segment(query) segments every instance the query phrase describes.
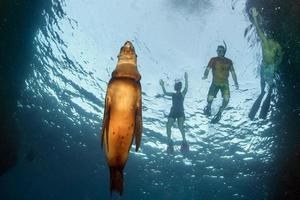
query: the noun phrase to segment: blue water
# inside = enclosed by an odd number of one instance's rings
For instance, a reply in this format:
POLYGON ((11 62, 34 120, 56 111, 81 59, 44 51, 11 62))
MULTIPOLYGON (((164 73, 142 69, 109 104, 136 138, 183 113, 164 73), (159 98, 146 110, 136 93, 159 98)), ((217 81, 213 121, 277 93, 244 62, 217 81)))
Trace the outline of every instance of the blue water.
MULTIPOLYGON (((36 53, 31 64, 33 71, 26 79, 26 85, 18 102, 18 127, 21 132, 21 149, 17 165, 0 178, 0 186, 3 199, 46 199, 110 199, 109 186, 109 172, 104 155, 100 147, 100 133, 105 93, 110 74, 115 66, 118 52, 122 44, 127 40, 132 41, 138 55, 138 67, 142 76, 143 104, 143 123, 144 129, 141 148, 137 154, 132 147, 124 172, 124 193, 121 199, 192 199, 215 200, 239 199, 244 200, 267 199, 271 191, 272 169, 274 157, 273 149, 277 139, 272 133, 273 124, 269 120, 271 113, 266 120, 250 121, 246 116, 260 91, 257 73, 261 56, 260 45, 254 45, 255 33, 252 33, 252 42, 244 38, 244 30, 250 23, 245 15, 244 1, 225 1, 196 3, 192 0, 181 4, 176 1, 122 1, 113 0, 108 2, 99 0, 77 1, 66 0, 63 7, 65 15, 53 17, 58 21, 52 21, 46 12, 44 16, 48 24, 37 31, 34 42, 36 53), (216 54, 215 49, 224 39, 228 45, 227 56, 233 60, 241 89, 235 91, 230 76, 231 100, 219 124, 209 124, 210 118, 203 116, 203 109, 206 104, 206 96, 211 80, 200 80, 208 60, 216 54), (189 88, 185 101, 186 120, 185 125, 187 139, 190 146, 190 152, 186 156, 180 153, 181 136, 177 126, 172 128, 172 137, 175 143, 175 154, 170 156, 166 152, 166 138, 165 125, 167 120, 165 116, 170 110, 171 100, 162 96, 162 92, 158 83, 159 79, 165 79, 167 91, 172 91, 175 78, 183 80, 184 71, 189 74, 189 88)), ((213 113, 216 113, 221 101, 220 93, 213 105, 213 113)), ((118 194, 113 194, 114 199, 119 199, 118 194)))

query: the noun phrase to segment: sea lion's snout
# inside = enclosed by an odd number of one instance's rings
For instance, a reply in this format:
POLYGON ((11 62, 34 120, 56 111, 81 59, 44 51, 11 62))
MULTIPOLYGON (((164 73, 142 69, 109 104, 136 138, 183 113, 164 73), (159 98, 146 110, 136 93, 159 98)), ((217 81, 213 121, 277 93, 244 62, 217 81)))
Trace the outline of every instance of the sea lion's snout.
POLYGON ((131 42, 130 41, 126 41, 124 45, 125 48, 132 48, 133 46, 131 42))
POLYGON ((136 56, 135 50, 133 45, 130 41, 126 41, 122 47, 120 51, 120 54, 118 55, 134 55, 136 56))

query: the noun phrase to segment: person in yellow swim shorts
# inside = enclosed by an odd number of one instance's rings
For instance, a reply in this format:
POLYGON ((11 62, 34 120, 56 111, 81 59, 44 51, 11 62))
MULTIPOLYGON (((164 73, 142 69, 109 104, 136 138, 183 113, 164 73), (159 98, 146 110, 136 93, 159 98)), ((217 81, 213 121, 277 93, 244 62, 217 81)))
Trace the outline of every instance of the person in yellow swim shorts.
POLYGON ((212 82, 211 86, 210 86, 207 98, 207 105, 204 109, 204 114, 208 116, 212 115, 211 114, 211 107, 213 100, 216 96, 219 90, 220 90, 223 98, 223 101, 221 107, 220 107, 218 112, 213 118, 210 123, 217 123, 221 118, 222 113, 225 108, 228 104, 230 98, 229 81, 228 83, 229 72, 231 72, 232 77, 234 81, 236 89, 240 88, 237 81, 237 77, 231 60, 225 57, 226 49, 227 51, 226 45, 224 41, 225 46, 219 45, 217 48, 217 52, 218 56, 216 57, 211 58, 207 66, 202 79, 207 79, 210 70, 212 70, 213 79, 212 82))

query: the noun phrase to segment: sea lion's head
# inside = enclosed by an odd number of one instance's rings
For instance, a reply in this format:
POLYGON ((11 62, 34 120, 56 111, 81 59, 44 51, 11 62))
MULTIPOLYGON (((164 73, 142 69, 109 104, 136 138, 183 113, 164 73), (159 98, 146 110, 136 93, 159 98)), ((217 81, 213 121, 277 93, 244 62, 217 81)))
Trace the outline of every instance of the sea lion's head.
POLYGON ((120 50, 120 54, 128 54, 130 55, 135 54, 135 50, 133 45, 130 41, 126 41, 123 46, 122 46, 120 50))
POLYGON ((121 46, 120 52, 118 56, 118 60, 116 68, 113 72, 112 75, 113 78, 121 78, 123 77, 132 78, 138 81, 141 79, 141 76, 138 71, 137 66, 137 56, 133 45, 130 41, 126 41, 122 47, 121 46))
POLYGON ((118 56, 118 62, 125 63, 123 62, 127 62, 131 63, 136 64, 137 57, 134 46, 133 45, 130 41, 126 41, 122 47, 121 46, 120 52, 118 56))

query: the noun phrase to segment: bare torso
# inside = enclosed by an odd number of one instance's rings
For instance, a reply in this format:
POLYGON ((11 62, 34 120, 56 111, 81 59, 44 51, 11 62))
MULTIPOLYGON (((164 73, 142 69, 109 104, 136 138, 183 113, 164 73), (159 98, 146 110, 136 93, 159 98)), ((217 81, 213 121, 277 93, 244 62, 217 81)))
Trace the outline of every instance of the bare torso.
POLYGON ((226 58, 220 57, 216 57, 214 58, 213 59, 213 65, 211 66, 213 71, 213 83, 220 85, 228 84, 228 80, 230 68, 232 64, 231 60, 230 60, 226 58))
POLYGON ((262 42, 262 48, 263 58, 263 62, 266 64, 275 64, 277 59, 278 53, 280 46, 276 41, 269 39, 264 42, 262 42))

